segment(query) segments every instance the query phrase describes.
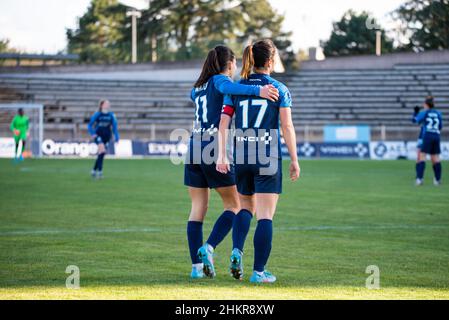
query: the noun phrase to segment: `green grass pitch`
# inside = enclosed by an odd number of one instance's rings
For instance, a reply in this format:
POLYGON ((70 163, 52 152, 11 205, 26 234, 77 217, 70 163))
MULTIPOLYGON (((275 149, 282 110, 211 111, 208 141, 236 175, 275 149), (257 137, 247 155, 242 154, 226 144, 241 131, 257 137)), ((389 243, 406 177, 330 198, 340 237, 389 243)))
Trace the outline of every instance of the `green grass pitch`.
MULTIPOLYGON (((194 281, 189 279, 190 265, 185 230, 190 204, 183 182, 183 168, 164 160, 105 160, 105 180, 92 182, 89 173, 93 160, 28 160, 18 166, 4 159, 0 161, 0 299, 449 299, 449 183, 437 188, 431 184, 431 166, 427 168, 425 187, 414 188, 414 163, 407 161, 384 162, 366 161, 302 161, 302 179, 293 185, 285 176, 288 163, 284 161, 284 193, 281 197, 276 215, 273 248, 268 267, 279 279, 275 285, 254 286, 249 283, 247 273, 244 281, 234 281, 228 274, 228 259, 231 248, 231 236, 216 251, 217 279, 194 281), (365 284, 368 275, 365 271, 370 264, 380 268, 380 290, 366 289, 365 284), (77 265, 80 269, 80 289, 66 289, 67 265, 77 265)), ((222 208, 218 197, 213 193, 204 229, 205 240, 222 208)), ((252 242, 255 220, 246 244, 245 271, 251 270, 253 251, 252 242)), ((449 164, 444 162, 444 173, 449 174, 449 164)))

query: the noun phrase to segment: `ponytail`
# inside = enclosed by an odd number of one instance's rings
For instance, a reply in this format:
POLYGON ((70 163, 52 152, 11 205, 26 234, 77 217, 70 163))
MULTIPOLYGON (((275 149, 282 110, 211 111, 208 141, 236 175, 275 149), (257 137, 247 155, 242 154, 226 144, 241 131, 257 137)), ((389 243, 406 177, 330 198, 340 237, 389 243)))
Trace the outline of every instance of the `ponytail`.
MULTIPOLYGON (((209 60, 209 56, 211 61, 210 64, 211 68, 210 69, 215 73, 220 73, 221 70, 220 65, 218 58, 218 54, 215 48, 209 51, 208 58, 209 60)), ((207 61, 206 59, 206 63, 207 65, 207 61)))
POLYGON ((244 79, 248 79, 252 72, 254 65, 253 46, 254 45, 250 45, 245 48, 243 55, 243 65, 241 73, 241 77, 244 79))
POLYGON ((201 73, 198 79, 194 85, 195 89, 201 87, 208 82, 211 77, 215 75, 219 74, 224 71, 227 66, 227 62, 235 60, 235 55, 232 50, 225 46, 220 45, 209 51, 201 73))

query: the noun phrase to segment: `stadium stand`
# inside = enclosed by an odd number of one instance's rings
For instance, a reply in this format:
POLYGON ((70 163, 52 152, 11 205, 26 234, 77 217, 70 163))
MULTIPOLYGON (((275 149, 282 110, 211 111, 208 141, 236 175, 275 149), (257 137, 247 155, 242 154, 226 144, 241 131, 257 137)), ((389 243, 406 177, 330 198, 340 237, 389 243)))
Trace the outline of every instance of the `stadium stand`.
POLYGON ((294 75, 286 76, 285 80, 292 92, 295 104, 299 110, 295 115, 296 123, 301 127, 307 126, 318 127, 328 124, 366 124, 371 126, 376 139, 381 139, 382 125, 385 129, 386 139, 393 140, 415 139, 416 133, 416 127, 410 125, 412 107, 417 105, 422 106, 424 97, 428 95, 435 96, 436 105, 445 115, 449 109, 449 64, 441 65, 432 65, 397 65, 390 69, 382 70, 304 70, 294 75))
MULTIPOLYGON (((290 87, 295 104, 294 119, 301 140, 318 141, 322 139, 322 126, 329 124, 366 124, 372 127, 373 139, 402 140, 416 140, 418 129, 409 122, 415 105, 421 106, 425 95, 435 95, 436 106, 445 114, 449 114, 449 63, 439 64, 413 64, 397 64, 379 69, 352 69, 313 68, 306 66, 300 72, 278 76, 290 87)), ((96 109, 99 98, 108 98, 111 102, 118 119, 123 137, 135 139, 168 139, 170 131, 176 128, 190 129, 192 125, 193 106, 189 99, 189 92, 193 81, 188 80, 172 81, 137 80, 127 79, 101 79, 33 76, 32 74, 18 76, 3 74, 0 78, 0 102, 25 101, 45 104, 45 137, 56 139, 87 139, 86 125, 90 116, 96 109)), ((444 131, 443 138, 449 138, 448 131, 444 131)))

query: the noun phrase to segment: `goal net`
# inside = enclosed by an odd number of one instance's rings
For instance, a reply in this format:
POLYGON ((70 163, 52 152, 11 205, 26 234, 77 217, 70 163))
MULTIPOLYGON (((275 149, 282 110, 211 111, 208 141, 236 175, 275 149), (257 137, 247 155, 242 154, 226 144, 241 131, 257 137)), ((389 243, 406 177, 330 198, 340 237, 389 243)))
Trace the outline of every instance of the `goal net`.
MULTIPOLYGON (((13 134, 10 128, 11 123, 20 108, 24 110, 24 114, 29 117, 29 132, 23 152, 24 157, 42 157, 43 127, 43 105, 38 104, 16 103, 7 103, 5 104, 0 104, 0 157, 11 158, 15 157, 15 143, 13 134)), ((19 149, 22 148, 22 144, 19 144, 19 149)))

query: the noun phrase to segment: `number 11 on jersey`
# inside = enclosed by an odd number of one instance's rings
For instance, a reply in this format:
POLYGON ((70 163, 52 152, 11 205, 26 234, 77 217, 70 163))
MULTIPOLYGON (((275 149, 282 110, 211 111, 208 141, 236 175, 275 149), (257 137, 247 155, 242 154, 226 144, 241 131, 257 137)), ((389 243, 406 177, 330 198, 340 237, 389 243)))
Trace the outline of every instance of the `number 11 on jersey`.
POLYGON ((197 123, 200 122, 200 109, 202 109, 202 121, 203 123, 207 123, 208 122, 207 113, 207 96, 205 95, 203 96, 198 97, 195 99, 196 109, 196 114, 195 112, 196 117, 196 121, 197 123))

